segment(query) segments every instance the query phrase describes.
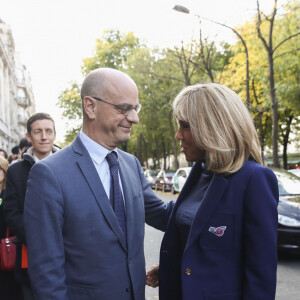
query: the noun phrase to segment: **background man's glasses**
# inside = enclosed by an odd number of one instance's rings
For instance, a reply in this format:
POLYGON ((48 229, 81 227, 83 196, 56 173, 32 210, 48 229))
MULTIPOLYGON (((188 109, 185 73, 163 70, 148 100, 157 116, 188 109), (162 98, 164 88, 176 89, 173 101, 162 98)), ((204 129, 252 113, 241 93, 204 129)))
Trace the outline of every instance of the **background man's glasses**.
POLYGON ((96 97, 90 97, 97 100, 111 105, 118 109, 123 115, 128 116, 134 109, 137 114, 140 112, 142 105, 140 104, 134 107, 132 105, 128 104, 120 105, 116 105, 112 103, 108 102, 96 97))

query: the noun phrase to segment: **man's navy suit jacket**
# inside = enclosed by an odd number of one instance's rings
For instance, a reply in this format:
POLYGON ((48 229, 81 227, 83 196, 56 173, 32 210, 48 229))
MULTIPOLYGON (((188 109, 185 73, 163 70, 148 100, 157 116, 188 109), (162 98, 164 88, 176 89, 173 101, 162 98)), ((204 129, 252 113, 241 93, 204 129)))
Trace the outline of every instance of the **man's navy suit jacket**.
POLYGON ((113 210, 91 158, 78 136, 71 145, 63 149, 56 154, 38 163, 32 168, 29 178, 25 202, 25 226, 28 252, 30 280, 38 300, 145 300, 145 279, 144 234, 145 222, 161 230, 165 229, 173 203, 168 205, 157 198, 144 177, 142 169, 138 161, 134 156, 118 150, 120 173, 125 201, 127 224, 127 246, 113 210))
POLYGON ((175 220, 177 208, 188 195, 191 187, 195 185, 201 171, 199 163, 195 164, 178 198, 174 208, 161 245, 159 282, 160 286, 160 300, 274 300, 276 287, 277 249, 277 235, 278 217, 277 213, 278 195, 278 185, 276 177, 273 172, 269 169, 249 160, 244 165, 239 171, 229 176, 214 175, 192 223, 186 246, 183 255, 179 252, 180 245, 175 220))

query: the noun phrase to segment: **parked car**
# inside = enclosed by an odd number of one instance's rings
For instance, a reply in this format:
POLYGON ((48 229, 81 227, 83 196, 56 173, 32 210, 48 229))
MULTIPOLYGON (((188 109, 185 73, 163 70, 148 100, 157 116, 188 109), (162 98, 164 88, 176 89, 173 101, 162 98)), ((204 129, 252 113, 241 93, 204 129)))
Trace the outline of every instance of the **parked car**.
POLYGON ((163 192, 172 190, 172 179, 175 173, 176 172, 171 171, 167 171, 161 170, 158 174, 155 181, 155 190, 162 190, 163 192))
POLYGON ((183 168, 179 168, 176 172, 173 178, 172 183, 173 183, 172 188, 172 193, 175 194, 178 192, 181 192, 181 190, 191 170, 191 167, 185 167, 183 168))
POLYGON ((272 169, 277 177, 279 188, 279 194, 278 217, 278 250, 289 250, 300 251, 300 178, 293 174, 284 170, 280 169, 272 169))
POLYGON ((145 177, 149 182, 151 188, 154 188, 155 187, 155 183, 156 177, 158 174, 159 170, 156 170, 146 169, 144 172, 145 177))
POLYGON ((300 177, 300 169, 289 169, 288 172, 289 172, 299 177, 300 177))

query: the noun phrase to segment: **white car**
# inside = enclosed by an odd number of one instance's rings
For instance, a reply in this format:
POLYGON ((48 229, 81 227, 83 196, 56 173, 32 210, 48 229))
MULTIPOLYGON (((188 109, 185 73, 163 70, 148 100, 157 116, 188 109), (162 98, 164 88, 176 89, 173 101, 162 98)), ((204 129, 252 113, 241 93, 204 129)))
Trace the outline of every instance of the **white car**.
POLYGON ((287 171, 289 172, 299 177, 300 177, 300 169, 291 169, 287 171))
POLYGON ((155 186, 155 180, 157 175, 159 171, 157 170, 146 169, 144 172, 145 177, 149 182, 151 188, 154 188, 155 186))
POLYGON ((172 180, 173 183, 172 188, 172 193, 175 194, 178 192, 180 192, 191 170, 191 167, 185 167, 183 168, 179 168, 176 172, 172 180))

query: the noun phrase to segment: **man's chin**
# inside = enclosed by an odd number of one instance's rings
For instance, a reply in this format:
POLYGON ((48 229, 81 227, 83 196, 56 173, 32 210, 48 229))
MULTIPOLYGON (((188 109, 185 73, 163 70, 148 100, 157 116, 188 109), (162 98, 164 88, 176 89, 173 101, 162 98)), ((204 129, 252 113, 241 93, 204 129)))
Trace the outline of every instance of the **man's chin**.
POLYGON ((43 149, 39 149, 35 151, 36 153, 42 156, 46 156, 49 155, 52 150, 52 148, 50 149, 46 149, 48 150, 43 149))
POLYGON ((130 139, 130 132, 129 134, 123 135, 122 136, 121 138, 120 136, 119 143, 124 143, 129 141, 130 139))

